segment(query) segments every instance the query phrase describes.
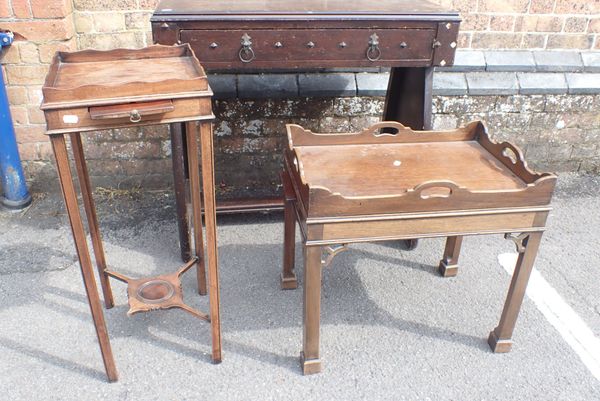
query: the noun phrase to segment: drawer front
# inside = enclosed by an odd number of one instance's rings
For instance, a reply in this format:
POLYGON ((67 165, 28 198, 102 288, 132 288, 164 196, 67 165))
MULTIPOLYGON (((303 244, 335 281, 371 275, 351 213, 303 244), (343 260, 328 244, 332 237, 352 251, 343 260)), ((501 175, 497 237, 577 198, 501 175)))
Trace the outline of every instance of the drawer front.
POLYGON ((296 29, 274 30, 249 30, 181 30, 179 39, 184 43, 190 43, 201 63, 210 67, 273 67, 314 66, 319 67, 356 65, 361 67, 376 66, 388 66, 402 64, 408 66, 426 66, 431 65, 433 54, 433 45, 436 33, 434 29, 296 29))
POLYGON ((159 123, 164 120, 177 119, 183 119, 191 117, 212 116, 211 97, 204 98, 174 99, 170 102, 170 107, 165 107, 157 102, 143 102, 122 104, 115 106, 83 107, 45 111, 48 131, 62 131, 67 132, 88 131, 98 129, 124 127, 159 123), (118 113, 110 109, 119 109, 118 113), (163 107, 162 112, 159 108, 163 107))

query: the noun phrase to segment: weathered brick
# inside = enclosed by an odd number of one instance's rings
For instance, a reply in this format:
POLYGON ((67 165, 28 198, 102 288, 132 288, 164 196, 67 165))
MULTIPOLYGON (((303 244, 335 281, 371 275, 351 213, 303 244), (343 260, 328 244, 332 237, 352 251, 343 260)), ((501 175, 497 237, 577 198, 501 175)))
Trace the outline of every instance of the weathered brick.
POLYGON ((473 35, 471 45, 473 48, 494 49, 503 49, 518 48, 521 42, 521 34, 511 33, 489 33, 475 32, 473 35))
POLYGON ((12 15, 12 11, 8 0, 0 0, 0 18, 10 18, 12 15))
POLYGON ((577 160, 599 157, 600 153, 597 144, 589 144, 583 143, 574 145, 570 158, 577 160))
POLYGON ((487 30, 490 25, 490 16, 486 14, 472 13, 469 13, 462 15, 463 19, 460 26, 461 30, 473 30, 480 31, 487 30))
POLYGON ((136 36, 136 32, 122 32, 118 33, 104 33, 85 35, 79 37, 80 48, 91 48, 99 50, 108 50, 116 48, 139 48, 144 46, 143 40, 136 36))
POLYGON ((78 33, 89 33, 94 30, 93 13, 86 13, 78 12, 73 14, 74 18, 74 22, 75 28, 78 33))
POLYGON ((29 123, 28 119, 27 108, 23 106, 11 106, 10 109, 11 116, 14 123, 20 125, 25 125, 29 123))
POLYGON ((446 114, 453 114, 458 115, 472 113, 486 113, 494 109, 497 101, 497 96, 470 96, 464 97, 444 96, 442 97, 438 97, 439 101, 437 106, 438 112, 446 114))
POLYGON ((124 14, 115 12, 107 12, 105 13, 95 13, 93 16, 94 27, 97 32, 108 33, 112 33, 125 30, 125 21, 124 14))
POLYGON ((31 9, 30 5, 29 0, 11 0, 14 17, 22 19, 31 18, 32 14, 31 13, 31 9))
POLYGON ((350 126, 349 128, 351 132, 358 132, 363 130, 381 121, 381 117, 371 116, 361 116, 357 117, 350 117, 350 126))
POLYGON ((513 31, 515 23, 515 17, 508 15, 493 15, 490 20, 490 31, 513 31))
POLYGON ((564 24, 564 19, 560 17, 552 16, 529 15, 519 16, 515 25, 515 31, 534 32, 561 32, 564 24))
POLYGON ((159 0, 139 0, 140 8, 146 10, 153 10, 157 7, 159 0))
POLYGON ((128 159, 137 158, 141 159, 146 158, 158 158, 160 154, 160 146, 157 142, 139 141, 132 142, 108 142, 97 144, 89 141, 88 146, 87 157, 90 159, 128 159))
POLYGON ((1 58, 2 64, 16 64, 21 62, 19 51, 19 47, 17 46, 10 46, 10 47, 3 49, 1 53, 1 58))
POLYGON ((471 48, 472 40, 472 33, 470 32, 459 32, 457 42, 457 47, 460 48, 471 48))
POLYGON ((112 138, 117 141, 126 142, 134 141, 143 139, 142 127, 129 127, 127 128, 116 129, 112 130, 112 138))
POLYGON ((588 28, 588 32, 591 33, 600 33, 600 18, 592 18, 589 23, 588 28))
POLYGON ((29 143, 38 142, 46 140, 46 127, 42 125, 28 125, 24 126, 15 126, 15 133, 18 143, 29 143))
POLYGON ((553 12, 555 6, 556 0, 531 0, 529 12, 533 14, 534 13, 548 14, 553 12))
POLYGON ((19 86, 9 86, 5 89, 7 89, 7 94, 9 101, 12 105, 20 105, 28 103, 27 91, 25 87, 19 86))
POLYGON ((593 35, 575 34, 552 34, 548 36, 547 45, 547 49, 587 49, 591 48, 594 39, 593 35))
POLYGON ((52 40, 63 40, 71 38, 74 33, 74 29, 72 21, 69 17, 62 19, 37 20, 23 21, 15 21, 3 22, 2 28, 8 30, 18 33, 23 36, 28 40, 36 43, 45 42, 52 40))
POLYGON ((6 68, 8 82, 12 85, 16 84, 19 85, 24 85, 39 84, 43 83, 49 67, 42 65, 8 65, 6 68))
POLYGON ((529 0, 507 0, 503 1, 489 0, 480 0, 479 5, 478 12, 491 12, 514 13, 526 13, 529 5, 529 0))
POLYGON ((433 129, 437 130, 441 130, 454 129, 458 126, 458 118, 453 115, 445 115, 434 115, 432 121, 433 129))
POLYGON ((170 139, 169 133, 169 129, 168 125, 152 125, 150 126, 146 126, 142 127, 142 137, 144 140, 153 139, 170 139))
POLYGON ((34 124, 45 124, 46 122, 44 115, 44 114, 41 109, 40 111, 39 105, 36 105, 32 106, 28 106, 27 109, 28 119, 29 123, 34 124))
POLYGON ((37 144, 29 142, 25 143, 21 142, 18 142, 18 147, 19 155, 22 161, 38 160, 38 153, 37 144))
POLYGON ((242 75, 238 76, 238 96, 241 98, 271 98, 275 97, 280 98, 284 98, 290 96, 297 96, 298 91, 298 87, 295 74, 274 74, 264 75, 260 75, 242 75))
POLYGON ((32 12, 35 18, 62 18, 68 16, 72 11, 72 0, 30 0, 32 12))
POLYGON ((54 56, 57 51, 73 51, 77 50, 77 44, 75 38, 70 39, 65 41, 56 41, 39 45, 38 49, 39 53, 40 60, 44 63, 50 63, 54 56))
POLYGON ((533 34, 527 33, 523 35, 520 48, 531 50, 536 49, 543 49, 545 46, 547 35, 543 34, 533 34))
POLYGON ((95 11, 118 10, 133 10, 138 9, 138 0, 74 0, 73 4, 76 10, 85 11, 95 11))
POLYGON ((42 93, 41 87, 38 85, 34 85, 32 86, 28 86, 27 89, 27 94, 29 101, 30 104, 34 104, 37 105, 41 104, 43 96, 42 93))
POLYGON ((38 50, 38 46, 36 44, 29 42, 17 42, 17 46, 19 47, 19 52, 21 60, 24 63, 34 64, 40 62, 40 58, 38 50))
POLYGON ((125 14, 125 25, 127 29, 131 29, 148 30, 150 26, 150 17, 152 13, 148 12, 133 12, 125 14))
POLYGON ((560 14, 593 14, 600 13, 600 3, 596 1, 584 0, 571 0, 565 1, 557 0, 556 4, 555 13, 560 14))
POLYGON ((565 22, 564 29, 565 32, 586 32, 588 21, 587 17, 568 17, 565 22))
POLYGON ((346 132, 350 132, 350 122, 348 117, 325 117, 320 120, 319 131, 323 133, 327 133, 329 132, 333 133, 346 132))
POLYGON ((546 100, 544 95, 531 95, 527 96, 519 95, 513 96, 498 96, 495 105, 495 110, 504 113, 521 113, 542 112, 544 109, 546 100))

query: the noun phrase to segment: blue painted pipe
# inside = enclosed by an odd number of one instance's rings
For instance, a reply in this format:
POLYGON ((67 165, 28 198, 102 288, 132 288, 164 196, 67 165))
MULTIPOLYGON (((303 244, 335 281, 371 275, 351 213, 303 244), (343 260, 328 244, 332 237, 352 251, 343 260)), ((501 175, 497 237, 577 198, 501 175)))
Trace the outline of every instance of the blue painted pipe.
MULTIPOLYGON (((27 187, 22 168, 14 131, 4 79, 1 67, 0 70, 0 114, 0 189, 4 193, 0 195, 0 203, 10 209, 21 209, 30 205, 32 200, 27 187)), ((0 33, 0 43, 2 47, 12 44, 12 35, 9 36, 10 42, 6 38, 6 33, 0 33)))

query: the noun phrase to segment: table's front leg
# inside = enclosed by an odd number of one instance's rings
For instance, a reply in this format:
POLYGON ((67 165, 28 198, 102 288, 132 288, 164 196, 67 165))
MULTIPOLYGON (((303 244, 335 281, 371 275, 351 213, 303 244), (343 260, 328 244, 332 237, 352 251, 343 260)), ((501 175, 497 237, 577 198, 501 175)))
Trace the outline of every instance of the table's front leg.
POLYGON ((321 365, 319 348, 320 338, 320 314, 321 292, 321 280, 322 270, 321 259, 322 251, 320 246, 304 246, 304 261, 303 314, 303 351, 301 355, 301 361, 304 375, 317 373, 321 371, 321 365))
POLYGON ((202 179, 204 199, 204 213, 206 229, 206 236, 207 250, 206 254, 208 269, 210 312, 212 335, 212 358, 214 363, 220 363, 222 359, 222 350, 220 316, 220 297, 218 264, 216 208, 214 153, 212 122, 201 121, 200 124, 200 129, 202 160, 202 179))
POLYGON ((96 331, 107 376, 110 382, 117 381, 118 377, 102 309, 101 303, 93 273, 93 268, 86 240, 86 236, 78 205, 77 197, 73 183, 64 135, 51 135, 51 142, 56 160, 58 174, 71 227, 89 304, 96 331))
POLYGON ((516 322, 524 297, 527 285, 534 263, 542 236, 542 232, 534 232, 526 235, 517 237, 517 249, 519 253, 502 314, 498 325, 490 334, 488 340, 488 344, 495 353, 504 353, 510 351, 512 344, 511 339, 516 322))

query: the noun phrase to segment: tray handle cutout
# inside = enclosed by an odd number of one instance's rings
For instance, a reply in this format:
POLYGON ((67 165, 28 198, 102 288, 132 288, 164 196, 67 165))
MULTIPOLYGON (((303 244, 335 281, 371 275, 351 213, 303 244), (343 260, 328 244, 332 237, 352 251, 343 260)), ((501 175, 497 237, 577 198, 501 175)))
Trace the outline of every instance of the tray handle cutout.
POLYGON ((450 181, 431 181, 420 184, 413 189, 418 196, 422 199, 442 198, 446 198, 450 197, 453 193, 459 189, 459 188, 454 182, 450 181))
POLYGON ((398 134, 402 131, 406 131, 413 132, 410 128, 405 126, 398 122, 392 121, 384 121, 377 123, 364 130, 361 134, 371 134, 375 136, 389 135, 393 136, 398 134))
POLYGON ((506 143, 504 148, 501 153, 502 155, 503 156, 510 160, 510 161, 513 165, 516 164, 519 159, 519 155, 516 149, 507 143, 506 143))

